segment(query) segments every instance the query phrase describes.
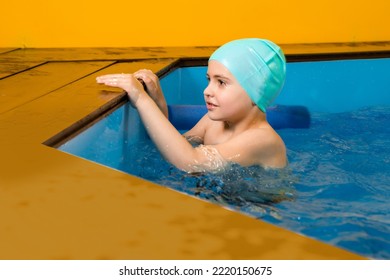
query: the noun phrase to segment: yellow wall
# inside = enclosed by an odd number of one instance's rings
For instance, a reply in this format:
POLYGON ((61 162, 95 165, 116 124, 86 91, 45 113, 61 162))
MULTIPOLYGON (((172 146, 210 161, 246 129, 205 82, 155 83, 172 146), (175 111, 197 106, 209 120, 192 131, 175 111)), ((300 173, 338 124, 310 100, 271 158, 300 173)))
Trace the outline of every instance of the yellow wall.
POLYGON ((259 37, 271 39, 278 43, 345 42, 390 41, 390 0, 317 0, 281 0, 277 1, 263 0, 242 0, 238 1, 224 0, 196 0, 191 1, 175 0, 94 0, 69 0, 60 2, 49 0, 22 0, 20 1, 5 1, 1 4, 2 14, 0 18, 0 47, 116 47, 139 46, 188 46, 219 45, 234 38, 245 37, 259 37))

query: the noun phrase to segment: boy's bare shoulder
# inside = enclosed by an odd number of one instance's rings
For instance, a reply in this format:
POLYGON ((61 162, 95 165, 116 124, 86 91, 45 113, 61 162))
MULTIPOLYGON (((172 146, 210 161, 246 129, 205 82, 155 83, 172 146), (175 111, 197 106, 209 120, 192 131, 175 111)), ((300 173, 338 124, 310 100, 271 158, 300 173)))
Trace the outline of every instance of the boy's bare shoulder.
POLYGON ((287 164, 286 149, 285 143, 278 133, 270 126, 269 127, 256 129, 256 131, 258 138, 256 148, 259 157, 258 157, 261 161, 263 165, 274 167, 283 167, 287 164))
POLYGON ((284 142, 277 132, 270 126, 265 126, 265 127, 249 129, 244 132, 235 139, 235 145, 239 146, 245 150, 240 153, 253 161, 253 162, 262 166, 275 167, 284 167, 287 161, 286 154, 286 148, 284 142))

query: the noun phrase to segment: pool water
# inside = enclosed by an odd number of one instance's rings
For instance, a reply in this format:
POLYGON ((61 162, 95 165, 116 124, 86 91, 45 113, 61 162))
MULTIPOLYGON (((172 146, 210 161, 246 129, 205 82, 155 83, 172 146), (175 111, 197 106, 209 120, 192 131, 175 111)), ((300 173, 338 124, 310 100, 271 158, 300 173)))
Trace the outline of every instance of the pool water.
MULTIPOLYGON (((283 105, 303 105, 309 109, 311 116, 311 125, 309 129, 282 129, 277 131, 286 142, 289 166, 282 170, 265 170, 261 168, 244 168, 233 165, 223 174, 187 174, 175 168, 163 159, 147 135, 136 110, 126 104, 61 146, 60 150, 157 183, 187 194, 192 195, 319 240, 374 259, 390 259, 390 164, 390 80, 388 74, 390 59, 363 59, 357 60, 287 63, 287 83, 275 103, 283 105)), ((206 67, 191 67, 178 69, 162 79, 161 83, 169 104, 204 104, 202 93, 207 81, 205 77, 206 67)))
POLYGON ((281 218, 265 217, 266 220, 301 233, 366 256, 371 258, 390 259, 390 203, 390 106, 364 108, 350 112, 327 114, 312 114, 312 127, 308 130, 285 130, 280 132, 288 147, 288 154, 291 168, 299 179, 294 186, 297 192, 297 199, 293 202, 285 201, 275 206, 281 218))

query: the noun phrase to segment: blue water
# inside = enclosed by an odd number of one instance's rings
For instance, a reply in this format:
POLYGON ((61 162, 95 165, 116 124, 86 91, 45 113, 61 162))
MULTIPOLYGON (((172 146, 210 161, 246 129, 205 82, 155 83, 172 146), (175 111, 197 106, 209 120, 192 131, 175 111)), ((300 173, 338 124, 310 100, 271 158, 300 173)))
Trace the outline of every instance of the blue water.
POLYGON ((190 175, 180 171, 164 161, 152 143, 146 139, 129 147, 133 152, 131 157, 123 160, 121 169, 126 172, 201 198, 211 201, 302 234, 368 257, 378 259, 390 259, 390 177, 390 107, 372 107, 344 113, 313 113, 312 118, 312 125, 310 129, 287 129, 279 131, 288 148, 289 167, 280 171, 257 168, 242 168, 236 165, 223 174, 202 174, 190 175))
POLYGON ((314 114, 312 120, 312 126, 309 130, 285 131, 279 132, 288 146, 288 154, 291 168, 299 179, 295 186, 297 193, 297 199, 293 202, 286 201, 277 205, 278 211, 282 219, 275 219, 265 216, 266 220, 301 233, 372 258, 385 259, 390 259, 390 153, 390 107, 370 107, 350 112, 330 114, 314 114))
MULTIPOLYGON (((223 174, 202 174, 190 175, 180 171, 163 160, 149 139, 142 125, 137 112, 128 105, 121 107, 60 147, 61 150, 172 188, 233 209, 254 217, 362 255, 373 259, 390 259, 390 151, 390 80, 388 76, 390 58, 382 59, 369 59, 288 63, 286 84, 275 104, 306 106, 311 113, 312 122, 310 129, 283 129, 278 131, 286 143, 289 162, 287 169, 277 171, 233 166, 223 174)), ((169 104, 203 104, 203 90, 207 83, 205 67, 177 68, 160 81, 169 104)))

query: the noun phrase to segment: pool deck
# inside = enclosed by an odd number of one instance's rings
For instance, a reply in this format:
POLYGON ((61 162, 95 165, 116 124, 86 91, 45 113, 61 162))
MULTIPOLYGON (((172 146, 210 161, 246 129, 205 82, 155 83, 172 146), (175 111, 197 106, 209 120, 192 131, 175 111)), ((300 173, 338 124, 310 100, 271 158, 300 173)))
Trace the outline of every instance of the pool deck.
MULTIPOLYGON (((59 151, 42 143, 66 129, 103 114, 125 98, 125 94, 119 90, 107 90, 96 84, 95 76, 108 73, 133 72, 141 68, 147 68, 157 72, 167 69, 181 58, 194 59, 207 58, 216 47, 185 47, 179 48, 23 49, 0 49, 0 149, 1 153, 0 188, 0 259, 214 259, 365 259, 363 257, 244 215, 86 160, 59 151)), ((281 45, 289 60, 305 57, 321 58, 333 53, 352 55, 368 52, 389 56, 390 42, 357 44, 281 45)))

